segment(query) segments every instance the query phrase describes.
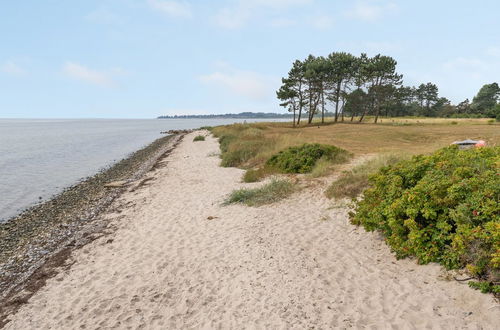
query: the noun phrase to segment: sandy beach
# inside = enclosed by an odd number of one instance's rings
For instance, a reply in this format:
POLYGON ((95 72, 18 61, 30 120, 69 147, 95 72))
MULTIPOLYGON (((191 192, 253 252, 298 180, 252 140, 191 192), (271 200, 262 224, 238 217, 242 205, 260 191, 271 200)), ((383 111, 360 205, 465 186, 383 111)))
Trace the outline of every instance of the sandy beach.
POLYGON ((211 135, 201 142, 192 142, 196 132, 187 135, 174 151, 147 173, 140 187, 131 187, 115 201, 113 212, 102 215, 109 222, 107 234, 72 252, 66 263, 72 267, 63 268, 24 304, 5 326, 6 329, 282 329, 348 329, 497 329, 500 318, 500 308, 492 296, 470 289, 467 284, 443 278, 443 268, 435 264, 422 266, 409 259, 397 260, 378 234, 367 232, 348 223, 347 208, 324 197, 325 187, 334 177, 312 184, 279 203, 258 207, 238 205, 222 206, 223 199, 234 189, 262 184, 241 183, 242 169, 219 167, 219 145, 211 135))

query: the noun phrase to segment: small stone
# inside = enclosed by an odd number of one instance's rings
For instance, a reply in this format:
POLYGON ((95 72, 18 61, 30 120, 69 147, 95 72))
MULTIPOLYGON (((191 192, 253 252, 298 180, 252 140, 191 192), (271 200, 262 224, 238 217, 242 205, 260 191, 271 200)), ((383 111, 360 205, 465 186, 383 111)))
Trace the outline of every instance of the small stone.
POLYGON ((127 183, 127 181, 113 181, 115 182, 106 183, 104 186, 104 187, 111 188, 117 188, 124 187, 127 183))

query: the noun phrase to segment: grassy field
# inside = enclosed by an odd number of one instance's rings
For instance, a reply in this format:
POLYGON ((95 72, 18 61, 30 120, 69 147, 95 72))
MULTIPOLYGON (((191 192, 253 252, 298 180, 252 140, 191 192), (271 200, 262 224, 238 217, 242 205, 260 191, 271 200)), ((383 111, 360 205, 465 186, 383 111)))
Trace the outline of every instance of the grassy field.
POLYGON ((356 155, 379 153, 404 153, 411 154, 428 153, 445 146, 457 140, 469 139, 484 139, 488 145, 500 145, 500 124, 488 122, 488 119, 456 119, 434 118, 397 118, 391 119, 383 118, 380 124, 366 123, 359 124, 353 123, 327 123, 323 125, 307 125, 296 128, 292 127, 291 123, 269 123, 239 124, 217 127, 212 130, 216 136, 231 136, 231 141, 226 147, 229 153, 238 150, 239 155, 227 162, 226 166, 237 166, 248 168, 261 166, 268 158, 279 151, 291 146, 295 146, 305 143, 313 143, 330 144, 344 149, 356 155))

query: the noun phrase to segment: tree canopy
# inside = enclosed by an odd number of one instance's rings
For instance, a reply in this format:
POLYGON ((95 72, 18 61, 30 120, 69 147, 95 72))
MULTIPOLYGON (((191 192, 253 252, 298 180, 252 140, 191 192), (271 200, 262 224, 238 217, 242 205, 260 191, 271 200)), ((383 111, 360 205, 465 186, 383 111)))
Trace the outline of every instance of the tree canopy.
POLYGON ((344 121, 346 116, 350 116, 350 122, 356 119, 361 122, 367 116, 373 116, 376 124, 380 116, 481 117, 495 117, 500 118, 500 88, 497 83, 485 84, 471 102, 467 100, 453 106, 448 99, 440 96, 438 86, 432 82, 422 83, 417 87, 403 86, 402 81, 403 76, 397 72, 397 62, 394 58, 380 54, 370 57, 363 53, 358 56, 343 52, 334 52, 325 57, 310 55, 304 60, 296 60, 292 65, 287 77, 282 78, 282 85, 276 93, 281 105, 294 114, 294 124, 300 124, 303 115, 307 115, 307 120, 310 124, 317 114, 321 114, 321 121, 324 122, 325 113, 330 112, 334 113, 334 121, 344 121))

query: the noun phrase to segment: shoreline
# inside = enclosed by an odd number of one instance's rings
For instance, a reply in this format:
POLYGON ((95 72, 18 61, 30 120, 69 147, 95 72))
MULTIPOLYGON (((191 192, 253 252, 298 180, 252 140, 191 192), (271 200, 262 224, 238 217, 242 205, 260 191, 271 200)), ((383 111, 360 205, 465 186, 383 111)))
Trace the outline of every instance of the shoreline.
POLYGON ((471 289, 462 283, 450 280, 438 264, 419 265, 412 259, 398 260, 378 234, 352 225, 347 216, 349 210, 343 203, 333 202, 322 193, 337 173, 315 184, 307 185, 287 198, 272 204, 254 207, 237 204, 223 205, 228 195, 237 188, 262 186, 263 182, 245 183, 241 181, 243 169, 220 167, 219 142, 206 131, 189 133, 166 159, 158 161, 153 169, 124 192, 102 216, 107 230, 92 233, 86 246, 69 248, 60 252, 62 261, 55 275, 48 270, 41 269, 39 275, 45 286, 34 294, 20 297, 10 306, 12 313, 3 313, 0 323, 7 329, 126 328, 241 328, 248 327, 282 329, 298 328, 494 328, 500 314, 499 306, 492 297, 471 289), (200 133, 206 136, 205 141, 195 142, 194 137, 200 133))
MULTIPOLYGON (((154 168, 159 161, 168 156, 182 139, 186 132, 180 131, 175 134, 161 137, 107 168, 67 188, 47 201, 28 208, 17 215, 0 224, 0 328, 2 318, 20 302, 17 294, 29 285, 30 297, 38 288, 42 286, 47 278, 53 275, 44 265, 49 263, 49 269, 63 264, 72 250, 82 246, 99 236, 107 225, 106 221, 99 218, 125 190, 131 186, 144 184, 140 179, 145 173, 154 168)), ((27 295, 20 300, 30 299, 27 295)))

